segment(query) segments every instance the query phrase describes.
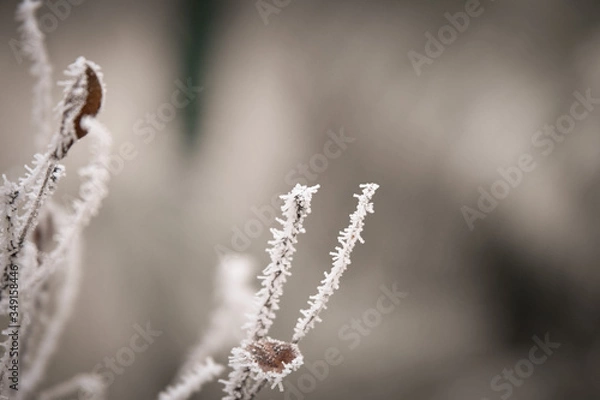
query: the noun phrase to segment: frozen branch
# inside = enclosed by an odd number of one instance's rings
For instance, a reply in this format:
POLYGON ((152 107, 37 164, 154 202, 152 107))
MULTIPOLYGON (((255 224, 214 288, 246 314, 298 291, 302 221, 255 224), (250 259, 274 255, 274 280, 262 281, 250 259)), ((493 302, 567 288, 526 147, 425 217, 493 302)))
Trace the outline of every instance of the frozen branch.
POLYGON ((267 335, 275 317, 275 313, 279 308, 279 303, 287 277, 291 275, 290 268, 299 234, 305 232, 303 225, 304 220, 311 211, 312 196, 317 192, 319 185, 309 187, 297 184, 288 195, 280 196, 285 201, 281 208, 284 219, 276 219, 282 226, 280 230, 272 228, 273 239, 268 242, 271 247, 266 251, 270 254, 271 263, 263 270, 263 274, 260 278, 262 287, 257 293, 257 311, 252 317, 249 323, 245 325, 248 337, 257 340, 267 335))
MULTIPOLYGON (((19 312, 17 317, 11 319, 11 325, 19 325, 19 342, 28 337, 28 330, 34 322, 39 329, 44 323, 42 319, 34 320, 36 299, 40 300, 44 293, 43 287, 68 252, 75 251, 74 247, 81 230, 98 210, 102 200, 107 194, 106 183, 110 175, 106 169, 111 141, 110 136, 103 126, 93 118, 99 112, 104 96, 104 89, 101 79, 102 75, 97 65, 81 57, 65 71, 70 80, 65 82, 64 98, 58 108, 62 116, 61 128, 51 139, 47 152, 43 155, 35 155, 31 168, 26 166, 27 174, 14 184, 5 178, 0 194, 4 203, 0 233, 2 244, 0 292, 0 314, 8 315, 9 305, 18 299, 8 299, 7 290, 18 282, 20 292, 18 296, 19 312), (73 204, 74 211, 58 234, 58 244, 50 254, 40 258, 31 237, 37 225, 39 214, 56 189, 58 180, 64 173, 64 168, 60 163, 74 143, 90 132, 94 146, 90 163, 80 171, 83 181, 80 190, 80 199, 73 204)), ((18 397, 22 398, 34 390, 40 380, 70 311, 76 290, 75 281, 69 281, 57 300, 55 316, 44 335, 31 370, 25 370, 23 388, 18 397)), ((7 391, 5 376, 12 358, 6 351, 0 359, 0 395, 5 395, 7 391)), ((7 349, 8 340, 1 345, 7 349)), ((24 1, 24 7, 32 2, 24 1)))
MULTIPOLYGON (((256 311, 245 326, 247 337, 245 343, 256 342, 266 337, 275 317, 275 313, 279 308, 279 302, 287 276, 291 275, 291 263, 296 250, 294 246, 300 233, 304 233, 303 223, 306 216, 310 214, 312 197, 317 191, 320 186, 309 187, 297 184, 288 195, 281 196, 284 202, 281 208, 284 219, 277 218, 277 221, 282 225, 281 229, 271 229, 274 238, 268 242, 271 246, 267 251, 270 256, 271 262, 263 271, 263 275, 259 277, 262 287, 256 294, 256 311)), ((237 360, 236 351, 243 351, 244 345, 240 348, 233 348, 230 360, 230 365, 233 369, 229 375, 228 380, 222 381, 225 385, 226 400, 247 399, 250 394, 247 387, 254 382, 253 370, 237 360)))
POLYGON ((246 256, 226 256, 221 261, 218 268, 215 297, 218 307, 213 311, 208 329, 204 332, 200 341, 190 353, 187 361, 182 367, 179 374, 179 378, 208 357, 231 347, 242 339, 242 332, 241 327, 247 314, 251 311, 254 293, 250 281, 253 269, 251 260, 246 256))
POLYGON ((68 255, 64 262, 57 284, 57 290, 55 297, 54 313, 43 319, 37 317, 37 324, 47 324, 38 329, 43 330, 35 351, 26 353, 26 357, 30 360, 30 364, 23 375, 21 389, 24 397, 33 392, 37 387, 44 377, 49 362, 55 351, 66 324, 72 313, 79 290, 81 271, 81 250, 80 239, 77 235, 71 245, 68 255))
POLYGON ((159 395, 159 400, 186 400, 193 394, 199 391, 203 385, 214 380, 223 372, 224 368, 223 365, 215 364, 212 358, 207 358, 204 363, 197 363, 194 367, 190 369, 182 376, 182 380, 178 384, 169 387, 159 395))
POLYGON ((79 374, 68 380, 42 392, 38 397, 38 400, 56 400, 63 399, 70 394, 79 393, 77 398, 89 400, 104 400, 106 397, 106 388, 103 382, 102 377, 96 374, 79 374))
POLYGON ((22 50, 25 56, 29 58, 32 63, 30 71, 36 80, 33 89, 33 99, 32 116, 36 133, 35 137, 36 147, 40 150, 48 141, 52 131, 52 101, 51 97, 52 81, 52 68, 50 63, 44 38, 44 34, 40 29, 35 13, 43 3, 40 1, 24 0, 17 8, 16 18, 21 24, 20 28, 22 39, 22 50))
POLYGON ((362 194, 353 196, 358 197, 358 204, 355 212, 350 217, 350 225, 341 232, 338 238, 340 246, 336 247, 335 252, 331 253, 333 260, 333 266, 330 272, 325 274, 325 278, 322 283, 318 288, 318 293, 310 297, 309 306, 308 310, 301 310, 303 317, 299 318, 298 322, 294 330, 292 342, 297 343, 314 327, 315 323, 321 321, 320 314, 327 306, 329 299, 339 287, 340 278, 351 262, 351 254, 357 242, 364 243, 362 237, 360 236, 364 226, 364 221, 368 213, 374 212, 371 200, 379 185, 372 183, 370 184, 364 184, 360 186, 363 190, 362 194))

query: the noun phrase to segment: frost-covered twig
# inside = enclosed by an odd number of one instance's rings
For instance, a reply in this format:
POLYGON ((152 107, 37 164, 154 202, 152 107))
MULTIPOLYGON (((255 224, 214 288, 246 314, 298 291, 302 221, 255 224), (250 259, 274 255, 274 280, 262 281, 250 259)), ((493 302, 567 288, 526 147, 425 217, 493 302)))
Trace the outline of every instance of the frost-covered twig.
POLYGON ((187 370, 178 384, 169 387, 159 395, 159 400, 187 400, 193 393, 200 391, 201 387, 205 384, 212 381, 222 373, 225 368, 221 365, 214 363, 213 359, 209 357, 204 363, 198 363, 192 368, 187 370))
MULTIPOLYGON (((333 254, 333 266, 318 289, 317 295, 311 297, 309 309, 301 312, 305 316, 299 319, 290 342, 274 339, 267 335, 275 316, 287 277, 290 273, 291 263, 299 234, 304 232, 303 221, 309 213, 313 194, 317 192, 319 186, 309 187, 296 185, 290 193, 282 197, 284 201, 282 208, 284 219, 277 220, 282 226, 281 230, 272 229, 273 239, 268 243, 272 246, 267 250, 272 260, 259 277, 262 286, 256 295, 257 302, 255 311, 249 315, 251 321, 244 325, 246 336, 239 345, 233 348, 229 357, 230 372, 227 379, 219 381, 224 384, 225 400, 252 400, 266 384, 283 389, 282 380, 303 365, 303 356, 297 344, 320 318, 320 314, 326 307, 327 303, 333 292, 339 288, 340 277, 350 264, 350 256, 357 241, 363 242, 360 235, 363 229, 366 215, 373 212, 372 197, 378 188, 378 184, 361 184, 362 194, 354 196, 358 198, 358 205, 356 211, 350 215, 350 225, 340 233, 339 240, 340 245, 333 254)), ((182 369, 184 375, 180 377, 177 384, 169 388, 159 396, 159 400, 185 400, 200 388, 210 374, 210 379, 222 371, 216 371, 212 376, 207 370, 213 365, 210 357, 205 365, 200 360, 209 354, 219 340, 214 334, 223 330, 228 323, 215 318, 208 333, 190 360, 182 369)), ((224 309, 223 314, 229 313, 224 309)))
MULTIPOLYGON (((49 254, 42 256, 39 267, 30 273, 23 276, 22 290, 26 293, 41 293, 44 286, 53 275, 57 272, 57 268, 64 265, 68 269, 62 271, 66 279, 61 283, 56 294, 55 305, 56 309, 41 337, 41 341, 30 357, 32 361, 23 375, 21 397, 33 392, 43 377, 49 360, 53 353, 66 321, 70 315, 78 292, 78 284, 80 272, 79 238, 84 227, 88 224, 91 217, 97 213, 103 199, 108 194, 106 185, 110 176, 104 165, 109 154, 111 141, 110 136, 103 126, 92 117, 85 117, 81 123, 85 129, 89 131, 92 157, 89 164, 81 169, 79 173, 83 179, 79 192, 79 199, 74 201, 72 213, 63 217, 60 228, 55 236, 57 244, 49 254)), ((22 310, 34 315, 31 302, 23 302, 22 310)), ((28 324, 22 324, 22 331, 26 330, 28 324)), ((36 324, 42 324, 43 320, 38 320, 36 324)))
POLYGON ((275 317, 275 313, 279 308, 280 297, 283 293, 283 286, 287 280, 287 276, 291 275, 290 268, 299 234, 305 232, 303 225, 304 220, 311 211, 312 196, 318 191, 319 185, 309 187, 297 184, 288 195, 281 196, 284 202, 281 209, 285 219, 276 219, 283 226, 280 230, 272 228, 273 239, 267 243, 272 246, 266 251, 270 254, 271 263, 263 270, 263 274, 260 278, 262 287, 257 294, 257 311, 245 327, 249 338, 257 340, 267 335, 275 317))
POLYGON ((52 67, 50 63, 44 39, 44 34, 40 28, 35 14, 38 9, 42 5, 42 1, 24 0, 18 7, 16 15, 16 19, 21 23, 20 29, 22 37, 22 51, 32 62, 30 69, 31 74, 36 78, 36 82, 33 88, 33 102, 32 113, 34 125, 36 133, 35 139, 37 148, 42 148, 46 144, 50 137, 52 130, 51 96, 52 82, 52 67))
POLYGON ((30 359, 30 364, 23 375, 21 388, 22 396, 26 396, 34 391, 44 377, 49 361, 55 351, 67 321, 72 313, 79 290, 81 272, 80 268, 81 260, 80 237, 76 235, 70 245, 70 249, 62 270, 57 283, 54 306, 54 313, 42 320, 38 319, 38 324, 47 324, 41 327, 43 331, 34 352, 27 352, 26 356, 30 359))
POLYGON ((212 313, 209 327, 202 335, 201 339, 191 351, 186 362, 180 369, 179 377, 193 369, 199 362, 203 362, 206 358, 234 345, 242 339, 242 333, 241 326, 248 313, 252 312, 252 303, 254 299, 254 292, 250 281, 253 269, 252 262, 249 257, 241 255, 230 255, 223 258, 219 265, 217 274, 215 298, 218 306, 212 313))
POLYGON ((55 267, 70 248, 73 241, 89 223, 92 217, 97 214, 103 200, 108 194, 107 185, 111 175, 106 168, 110 154, 112 139, 105 127, 93 117, 85 117, 80 124, 91 133, 89 135, 92 142, 90 152, 92 157, 89 163, 78 171, 82 181, 79 191, 79 198, 73 202, 73 212, 67 216, 64 229, 60 230, 57 235, 57 245, 54 250, 42 259, 41 267, 25 281, 24 286, 36 290, 47 277, 54 272, 55 267))
POLYGON ((7 218, 4 238, 6 245, 3 249, 7 254, 2 258, 3 262, 2 268, 3 274, 0 281, 0 301, 5 300, 5 294, 10 278, 10 274, 18 270, 18 259, 28 236, 37 223, 37 218, 41 208, 56 189, 58 180, 64 175, 64 168, 55 160, 42 156, 34 158, 34 163, 38 163, 34 169, 30 169, 26 177, 21 179, 19 185, 5 180, 3 192, 6 196, 4 200, 7 205, 7 218), (24 215, 18 215, 19 205, 22 201, 27 201, 23 207, 24 215))
MULTIPOLYGON (((297 344, 317 322, 321 321, 320 314, 327 306, 327 302, 335 290, 339 289, 339 282, 343 273, 351 262, 350 256, 357 241, 364 242, 360 235, 363 229, 366 215, 373 212, 372 198, 379 185, 371 183, 361 185, 362 195, 353 195, 359 199, 356 211, 350 215, 350 225, 341 232, 338 238, 340 246, 336 247, 336 251, 331 253, 333 260, 333 266, 330 272, 325 274, 325 278, 318 287, 317 294, 310 297, 313 301, 309 301, 309 310, 300 310, 304 318, 300 318, 294 330, 294 334, 291 343, 285 343, 289 347, 294 346, 300 355, 297 344)), ((302 364, 301 354, 297 361, 286 363, 286 370, 278 375, 272 376, 255 371, 255 383, 246 393, 244 399, 253 399, 267 383, 271 383, 272 387, 279 385, 281 390, 281 380, 302 364)), ((244 356, 248 357, 249 352, 245 353, 238 349, 239 356, 244 362, 244 356)), ((233 360, 239 363, 241 361, 233 360)))
POLYGON ((340 246, 336 247, 336 251, 331 253, 333 260, 333 266, 330 272, 325 274, 325 278, 322 283, 318 288, 318 293, 310 297, 309 303, 310 307, 306 310, 301 310, 303 317, 299 318, 298 322, 294 330, 292 342, 297 343, 314 327, 315 323, 321 321, 320 314, 327 306, 329 299, 335 290, 339 289, 339 282, 342 275, 351 262, 351 253, 357 242, 364 243, 361 235, 364 225, 364 221, 367 214, 374 212, 371 200, 375 192, 379 186, 373 183, 360 185, 363 194, 353 196, 358 197, 358 204, 355 212, 350 217, 350 225, 341 232, 338 238, 340 246))
MULTIPOLYGON (((32 397, 45 372, 47 365, 74 304, 80 270, 79 241, 81 231, 98 209, 107 192, 106 184, 110 175, 106 168, 110 152, 110 135, 95 118, 106 96, 100 67, 80 56, 65 72, 69 80, 63 83, 65 96, 56 109, 61 118, 59 130, 53 130, 51 99, 52 69, 41 30, 35 15, 42 2, 38 0, 22 0, 17 10, 16 19, 21 22, 22 52, 32 61, 31 72, 36 80, 33 91, 32 117, 36 133, 36 144, 41 148, 40 142, 47 142, 46 152, 34 155, 31 167, 26 166, 26 175, 11 183, 4 175, 0 191, 0 315, 8 316, 9 328, 2 331, 6 338, 0 345, 4 350, 0 360, 0 397, 19 400, 32 397), (74 143, 89 134, 94 145, 90 164, 79 171, 83 178, 79 199, 74 202, 72 213, 64 218, 60 227, 38 225, 38 219, 42 212, 51 217, 54 207, 50 200, 65 169, 61 163, 74 143), (19 384, 14 380, 15 366, 21 377, 19 384), (13 377, 10 389, 7 384, 9 373, 13 377)), ((98 393, 97 399, 102 398, 101 381, 98 376, 80 375, 58 387, 47 396, 59 396, 70 388, 83 385, 92 387, 91 393, 98 393)))
MULTIPOLYGON (((59 108, 62 112, 62 122, 60 130, 53 136, 47 152, 43 155, 36 155, 33 162, 34 168, 27 167, 27 174, 15 184, 5 179, 4 187, 1 192, 5 194, 5 203, 9 203, 13 210, 17 211, 20 203, 24 202, 24 215, 14 215, 10 222, 5 225, 5 239, 8 244, 6 251, 7 255, 2 266, 3 276, 0 282, 2 291, 6 289, 8 276, 7 272, 16 261, 27 237, 36 224, 38 215, 45 202, 55 189, 58 181, 64 174, 64 167, 59 164, 76 140, 86 135, 88 131, 82 122, 82 118, 96 115, 99 111, 102 103, 104 89, 101 79, 102 75, 97 65, 80 56, 69 68, 66 72, 72 79, 65 84, 65 96, 59 108)), ((101 166, 100 170, 108 174, 105 167, 101 166)), ((104 197, 104 193, 100 190, 100 200, 104 197)), ((104 129, 98 128, 99 132, 105 134, 104 129)))
POLYGON ((251 260, 245 256, 230 255, 223 258, 220 263, 217 275, 215 296, 219 306, 213 311, 209 327, 204 333, 200 341, 190 353, 187 360, 180 369, 172 385, 159 395, 159 399, 177 399, 181 400, 189 398, 194 392, 199 390, 207 372, 211 363, 206 361, 210 356, 232 346, 241 340, 242 336, 241 326, 247 314, 251 311, 254 294, 250 284, 253 268, 251 260))
POLYGON ((287 277, 291 274, 291 263, 299 234, 304 232, 303 223, 306 216, 310 214, 312 197, 318 190, 319 186, 309 187, 297 184, 288 195, 281 196, 284 202, 281 208, 284 218, 276 220, 283 226, 280 230, 272 228, 273 239, 269 242, 270 248, 266 250, 270 254, 271 263, 263 270, 263 274, 260 278, 262 287, 256 294, 257 301, 255 313, 251 315, 250 320, 244 327, 247 333, 247 337, 240 347, 233 349, 230 359, 230 365, 233 369, 225 383, 225 391, 228 395, 225 399, 231 400, 248 398, 248 386, 253 383, 253 370, 239 361, 238 353, 243 351, 250 343, 257 342, 266 337, 275 317, 275 313, 279 308, 279 303, 287 277))
POLYGON ((95 400, 104 400, 106 396, 106 387, 100 375, 96 374, 79 374, 70 379, 42 392, 37 399, 40 400, 57 400, 62 399, 71 394, 79 392, 78 399, 95 400))
MULTIPOLYGON (((27 174, 14 183, 5 178, 0 193, 3 205, 1 214, 0 237, 2 244, 0 290, 0 314, 11 315, 10 324, 19 328, 19 337, 14 343, 9 337, 1 345, 5 350, 0 359, 0 395, 9 394, 5 378, 13 357, 8 349, 17 342, 21 351, 31 350, 31 343, 23 340, 33 337, 27 333, 34 322, 37 331, 46 328, 41 341, 36 347, 37 353, 23 359, 31 361, 23 373, 22 388, 17 397, 24 398, 33 391, 41 379, 64 323, 69 314, 77 286, 74 281, 65 282, 63 289, 55 304, 56 310, 52 320, 44 322, 43 310, 38 308, 45 303, 48 295, 44 289, 48 279, 67 254, 74 255, 77 236, 95 213, 106 194, 106 185, 109 175, 105 167, 109 153, 110 137, 102 126, 93 118, 100 110, 104 97, 104 88, 99 66, 81 57, 67 69, 66 74, 70 79, 64 83, 64 98, 57 108, 62 118, 60 128, 51 139, 45 154, 35 154, 31 169, 26 166, 27 174), (81 200, 75 201, 73 214, 58 233, 58 245, 49 256, 39 258, 39 252, 32 243, 31 235, 37 226, 38 216, 55 190, 59 179, 64 175, 64 168, 60 163, 75 142, 89 133, 97 145, 90 165, 82 170, 84 181, 80 190, 81 200), (9 299, 7 288, 12 291, 9 299)), ((24 0, 19 8, 18 17, 23 23, 22 29, 25 43, 25 51, 33 61, 32 72, 38 80, 34 92, 33 120, 44 137, 51 128, 48 81, 51 73, 41 33, 35 20, 35 10, 41 3, 24 0)))

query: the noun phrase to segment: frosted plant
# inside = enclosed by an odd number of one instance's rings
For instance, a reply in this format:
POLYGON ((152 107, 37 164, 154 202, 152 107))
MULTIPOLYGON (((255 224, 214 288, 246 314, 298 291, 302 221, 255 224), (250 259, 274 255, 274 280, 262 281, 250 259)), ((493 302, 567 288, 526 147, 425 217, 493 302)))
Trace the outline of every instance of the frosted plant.
POLYGON ((354 196, 358 198, 357 210, 350 216, 350 225, 340 233, 339 241, 341 246, 333 254, 333 267, 330 273, 325 275, 317 295, 311 297, 312 301, 308 310, 302 311, 304 318, 299 319, 291 342, 285 342, 266 336, 272 323, 285 280, 279 278, 290 274, 291 260, 298 233, 303 232, 302 222, 310 210, 310 202, 318 187, 309 188, 298 184, 287 196, 282 196, 284 203, 282 210, 287 219, 278 221, 284 226, 281 231, 273 230, 274 239, 270 243, 273 247, 268 250, 271 257, 271 263, 262 273, 263 288, 256 294, 259 301, 259 307, 248 325, 248 336, 240 345, 232 350, 229 363, 232 368, 228 380, 222 381, 225 385, 225 400, 252 399, 269 382, 272 388, 278 386, 282 391, 282 381, 287 375, 296 370, 303 364, 303 357, 297 344, 316 323, 321 320, 319 315, 326 305, 333 292, 339 288, 340 277, 350 263, 350 255, 357 241, 362 241, 361 235, 366 215, 373 212, 372 198, 379 185, 375 184, 360 185, 364 193, 354 196), (286 239, 286 232, 289 237, 294 239, 286 239), (273 296, 276 300, 270 301, 273 296))
MULTIPOLYGON (((57 270, 50 279, 45 280, 46 284, 37 296, 37 305, 36 310, 37 324, 32 325, 24 347, 29 350, 24 353, 24 360, 29 367, 24 377, 20 391, 30 393, 36 388, 43 378, 48 364, 57 347, 59 339, 71 314, 79 291, 81 255, 80 236, 75 236, 70 244, 73 249, 66 254, 63 268, 57 270), (51 300, 55 301, 51 308, 51 300), (49 298, 52 292, 53 299, 49 298)), ((65 221, 65 218, 58 218, 59 221, 65 221)))
POLYGON ((52 104, 51 90, 52 86, 52 69, 49 58, 44 39, 44 35, 40 29, 35 14, 36 10, 42 5, 42 1, 23 1, 18 7, 16 15, 16 19, 21 23, 20 29, 23 37, 21 51, 31 60, 32 64, 30 70, 31 74, 37 79, 33 90, 34 102, 32 110, 35 132, 36 130, 35 141, 36 147, 41 149, 47 142, 52 132, 52 114, 51 110, 52 104))
POLYGON ((100 375, 96 374, 79 374, 64 382, 44 391, 38 396, 37 400, 57 400, 66 398, 66 396, 72 395, 78 392, 78 399, 95 400, 101 400, 105 399, 106 393, 106 388, 100 375))
POLYGON ((364 221, 368 213, 374 212, 371 200, 379 186, 372 183, 360 185, 363 190, 361 195, 355 194, 354 196, 359 199, 356 211, 350 217, 350 225, 341 232, 338 238, 340 246, 335 248, 335 252, 330 253, 333 259, 333 266, 330 272, 325 274, 325 278, 322 283, 318 288, 317 294, 310 297, 309 308, 305 310, 301 310, 303 317, 299 319, 294 331, 292 342, 297 343, 314 327, 315 323, 321 321, 320 315, 323 310, 327 308, 327 303, 335 290, 339 289, 340 278, 351 262, 351 254, 357 242, 364 243, 361 234, 364 227, 364 221))
MULTIPOLYGON (((225 400, 251 400, 266 386, 283 388, 282 382, 285 377, 302 366, 304 361, 298 343, 317 322, 321 321, 320 315, 325 308, 333 292, 338 289, 341 276, 351 262, 350 256, 357 242, 363 242, 361 236, 366 215, 373 212, 372 198, 379 185, 373 183, 361 185, 362 194, 354 196, 358 198, 357 210, 350 216, 350 225, 341 232, 338 240, 340 244, 333 253, 333 266, 309 302, 309 308, 303 311, 290 342, 271 338, 268 334, 276 315, 287 277, 291 274, 291 265, 298 236, 305 231, 303 226, 305 218, 311 213, 312 196, 318 191, 318 186, 311 187, 296 185, 288 194, 281 196, 283 200, 282 210, 283 218, 276 219, 282 228, 270 230, 274 238, 268 242, 270 246, 267 250, 270 256, 270 262, 259 277, 262 286, 255 296, 255 310, 248 314, 249 320, 244 326, 245 337, 231 352, 229 359, 231 370, 227 379, 220 381, 224 384, 225 400)), ((230 323, 217 318, 216 313, 207 334, 182 368, 176 384, 168 388, 159 395, 159 400, 185 400, 207 383, 222 373, 223 367, 215 363, 208 355, 210 350, 217 351, 218 336, 232 329, 230 323)), ((248 297, 248 287, 245 280, 233 278, 242 274, 228 271, 225 275, 237 292, 244 291, 244 297, 248 297)), ((233 288, 223 288, 221 279, 220 290, 231 294, 221 297, 233 299, 223 302, 221 313, 232 316, 230 306, 234 304, 233 298, 241 299, 241 295, 234 296, 233 288)), ((226 267, 232 259, 226 258, 222 263, 223 272, 234 269, 226 267)), ((246 274, 250 269, 244 268, 246 274)))
MULTIPOLYGON (((297 184, 288 195, 281 196, 283 203, 281 209, 285 219, 276 219, 282 225, 282 229, 270 229, 274 239, 268 242, 271 247, 267 249, 271 260, 260 277, 262 287, 256 295, 257 301, 255 313, 251 316, 250 321, 244 326, 247 336, 240 346, 232 351, 232 358, 239 361, 229 376, 225 390, 233 399, 247 397, 248 384, 252 382, 252 378, 256 371, 248 366, 247 349, 252 343, 256 343, 265 338, 272 324, 279 306, 279 301, 283 291, 283 286, 291 272, 290 273, 292 259, 299 234, 304 232, 303 224, 306 217, 311 211, 312 196, 318 191, 319 186, 309 187, 297 184)), ((276 375, 270 375, 275 380, 276 375)))
POLYGON ((285 219, 276 219, 282 226, 281 230, 271 229, 273 239, 267 243, 272 247, 267 249, 271 260, 270 264, 264 269, 263 274, 260 278, 262 287, 257 294, 257 311, 245 328, 249 339, 257 340, 265 337, 273 323, 275 313, 279 308, 280 297, 283 293, 283 287, 289 275, 294 254, 296 250, 294 246, 297 242, 299 234, 304 232, 303 223, 306 217, 311 211, 310 207, 313 195, 318 191, 319 186, 308 187, 300 185, 296 185, 289 194, 281 196, 284 202, 281 208, 285 219))
MULTIPOLYGON (((0 345, 4 349, 0 361, 0 397, 19 399, 32 398, 43 379, 50 358, 54 352, 77 295, 80 270, 79 241, 82 229, 97 212, 103 199, 107 194, 107 183, 111 174, 105 169, 110 152, 111 138, 107 131, 95 118, 106 96, 99 65, 80 57, 64 71, 68 79, 60 84, 64 86, 63 99, 56 108, 61 121, 58 130, 53 129, 51 102, 52 71, 42 33, 34 16, 42 1, 25 0, 18 6, 17 19, 22 23, 21 28, 24 55, 32 61, 31 73, 37 79, 34 87, 32 113, 37 142, 46 141, 46 150, 34 156, 31 166, 26 166, 26 175, 13 182, 3 175, 0 193, 0 314, 8 317, 8 327, 1 332, 7 337, 0 345), (82 181, 78 197, 71 206, 71 211, 64 210, 50 200, 66 170, 61 163, 75 142, 87 136, 91 145, 91 157, 88 165, 79 171, 82 181)), ((72 382, 91 382, 89 376, 84 375, 72 382)), ((103 391, 95 390, 99 397, 103 391)))
POLYGON ((180 400, 187 399, 194 393, 199 391, 204 384, 212 381, 223 372, 224 368, 223 365, 215 364, 212 358, 208 357, 203 363, 196 364, 185 372, 180 378, 180 382, 176 385, 169 387, 159 395, 159 400, 180 400))
POLYGON ((242 339, 242 331, 241 327, 248 313, 252 312, 252 304, 254 292, 250 281, 254 270, 253 263, 248 257, 230 255, 222 258, 217 271, 215 300, 219 306, 213 310, 209 327, 203 334, 201 339, 191 351, 187 361, 180 370, 179 375, 191 370, 195 364, 218 352, 230 348, 242 339))
POLYGON ((173 400, 186 399, 199 390, 205 382, 215 379, 225 368, 216 364, 209 356, 230 348, 241 340, 242 336, 241 326, 245 317, 251 310, 254 293, 251 288, 250 279, 253 269, 251 261, 247 256, 224 256, 219 265, 216 282, 216 299, 219 305, 212 313, 210 324, 198 343, 190 352, 187 360, 181 368, 172 385, 159 395, 159 400, 173 400))

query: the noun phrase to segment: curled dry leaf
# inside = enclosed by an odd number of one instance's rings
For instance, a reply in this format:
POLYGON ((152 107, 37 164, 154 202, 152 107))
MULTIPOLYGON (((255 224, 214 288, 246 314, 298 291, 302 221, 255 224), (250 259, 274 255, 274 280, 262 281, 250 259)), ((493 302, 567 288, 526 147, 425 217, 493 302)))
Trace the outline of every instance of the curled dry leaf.
POLYGON ((102 81, 102 77, 98 66, 92 62, 81 57, 74 62, 65 73, 74 79, 65 82, 64 99, 62 103, 62 119, 60 132, 61 140, 58 144, 55 151, 55 155, 58 159, 62 159, 75 141, 87 135, 87 131, 81 124, 83 117, 90 116, 92 117, 97 115, 102 105, 104 96, 104 89, 102 81))
POLYGON ((81 119, 85 116, 96 116, 101 108, 103 93, 103 88, 98 76, 92 67, 87 62, 85 73, 87 80, 87 97, 83 107, 75 119, 75 130, 77 138, 80 139, 86 135, 87 131, 81 125, 81 119))

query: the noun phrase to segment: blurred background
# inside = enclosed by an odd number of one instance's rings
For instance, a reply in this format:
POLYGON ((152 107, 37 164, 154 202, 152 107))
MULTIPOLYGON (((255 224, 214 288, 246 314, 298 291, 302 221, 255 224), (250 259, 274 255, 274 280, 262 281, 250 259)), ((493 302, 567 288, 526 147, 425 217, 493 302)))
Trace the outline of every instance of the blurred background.
MULTIPOLYGON (((356 247, 352 263, 320 324, 301 345, 307 362, 322 360, 328 347, 338 347, 344 359, 312 386, 301 380, 305 367, 288 380, 307 389, 297 395, 264 390, 258 399, 530 399, 600 399, 600 110, 593 110, 593 101, 578 105, 577 112, 590 111, 564 134, 539 136, 539 129, 558 122, 582 96, 600 97, 600 4, 594 0, 446 1, 187 0, 105 1, 47 1, 39 11, 57 81, 64 68, 81 54, 102 66, 109 92, 100 119, 114 134, 111 193, 85 235, 84 275, 79 300, 50 368, 46 386, 93 369, 128 343, 138 323, 164 333, 115 378, 109 389, 109 399, 151 399, 172 380, 180 364, 209 321, 218 255, 228 251, 247 253, 256 260, 257 271, 267 265, 268 226, 254 223, 274 209, 271 200, 297 182, 321 185, 301 240, 272 336, 287 340, 299 313, 329 266, 338 231, 346 226, 361 182, 376 182, 381 185, 364 231, 365 244, 356 247), (375 307, 383 286, 392 287, 409 294, 352 348, 339 331, 375 307), (526 368, 535 337, 544 338, 561 346, 531 372, 526 368), (528 154, 535 168, 518 173, 513 170, 528 154), (492 187, 502 197, 489 213, 477 205, 493 203, 492 187), (512 170, 517 183, 511 187, 497 170, 512 170), (510 381, 504 371, 517 369, 516 379, 510 381)), ((15 0, 0 2, 0 121, 0 171, 16 176, 35 151, 30 120, 32 80, 11 39, 20 39, 14 18, 15 0)), ((77 187, 76 168, 85 162, 84 145, 74 147, 62 190, 68 193, 77 187)), ((221 398, 221 385, 213 382, 196 399, 221 398)), ((225 363, 226 351, 215 358, 225 363)))

